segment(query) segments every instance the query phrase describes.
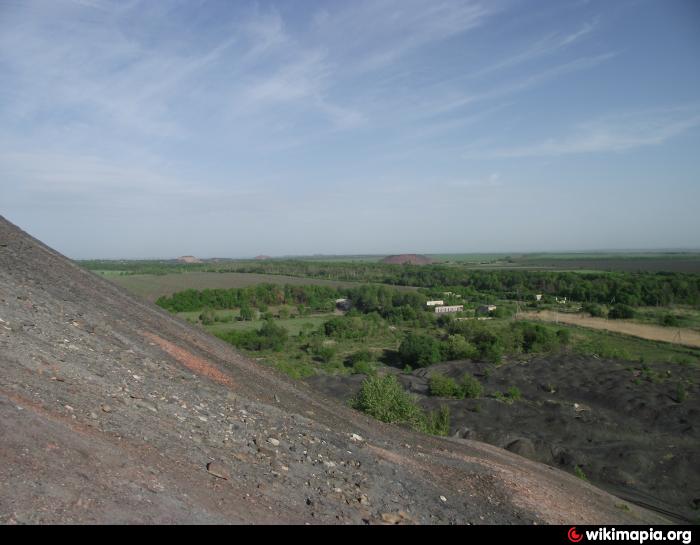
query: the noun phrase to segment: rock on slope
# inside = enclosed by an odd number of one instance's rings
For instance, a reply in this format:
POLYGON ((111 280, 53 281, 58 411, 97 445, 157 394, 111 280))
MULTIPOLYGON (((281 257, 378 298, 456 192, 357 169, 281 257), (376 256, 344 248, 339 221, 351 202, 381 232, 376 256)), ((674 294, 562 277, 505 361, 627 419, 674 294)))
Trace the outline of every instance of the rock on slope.
POLYGON ((364 522, 473 523, 583 523, 664 522, 657 515, 635 507, 620 509, 620 500, 566 474, 478 442, 432 438, 380 423, 320 396, 309 389, 239 355, 230 346, 144 302, 69 261, 0 217, 0 460, 0 523, 21 523, 170 523, 360 523, 364 522))

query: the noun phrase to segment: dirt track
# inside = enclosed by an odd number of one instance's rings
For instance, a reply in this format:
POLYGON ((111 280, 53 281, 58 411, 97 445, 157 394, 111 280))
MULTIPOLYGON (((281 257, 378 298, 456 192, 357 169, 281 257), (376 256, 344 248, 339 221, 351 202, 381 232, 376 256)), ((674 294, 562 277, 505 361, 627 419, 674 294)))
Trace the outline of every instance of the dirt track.
POLYGON ((525 312, 518 314, 518 319, 537 320, 562 323, 600 330, 605 330, 637 337, 649 340, 660 341, 692 347, 700 348, 700 333, 690 329, 684 329, 664 327, 619 320, 608 320, 601 318, 596 318, 581 314, 560 313, 552 311, 543 310, 538 312, 525 312))
POLYGON ((440 439, 381 424, 241 356, 228 345, 82 269, 0 218, 0 460, 0 523, 219 522, 364 523, 663 523, 665 518, 635 506, 620 510, 620 500, 567 474, 477 441, 440 439))

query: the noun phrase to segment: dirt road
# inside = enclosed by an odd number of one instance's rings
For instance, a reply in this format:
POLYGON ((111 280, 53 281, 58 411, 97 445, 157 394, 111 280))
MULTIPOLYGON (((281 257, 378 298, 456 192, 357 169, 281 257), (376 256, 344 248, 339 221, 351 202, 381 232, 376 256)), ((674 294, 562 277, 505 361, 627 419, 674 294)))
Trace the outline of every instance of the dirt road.
POLYGON ((642 324, 621 320, 608 320, 601 318, 596 318, 581 314, 560 313, 552 311, 540 311, 538 312, 526 312, 518 314, 518 319, 537 320, 562 323, 600 330, 605 330, 655 341, 660 341, 698 348, 700 347, 700 333, 689 329, 682 329, 642 324))

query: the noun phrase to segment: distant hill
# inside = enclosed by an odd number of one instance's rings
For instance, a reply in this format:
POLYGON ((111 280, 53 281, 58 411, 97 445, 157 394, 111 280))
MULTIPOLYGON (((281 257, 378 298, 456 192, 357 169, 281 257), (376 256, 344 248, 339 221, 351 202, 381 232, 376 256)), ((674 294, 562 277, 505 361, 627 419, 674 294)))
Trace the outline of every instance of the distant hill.
POLYGON ((401 254, 399 255, 392 255, 388 256, 381 260, 382 263, 393 264, 401 264, 424 265, 434 263, 434 261, 428 257, 423 255, 413 254, 401 254))
POLYGON ((187 264, 196 263, 202 263, 202 260, 193 256, 182 256, 177 258, 177 261, 181 263, 189 263, 187 264))
POLYGON ((271 259, 271 256, 265 255, 259 255, 254 258, 256 260, 266 260, 271 259))

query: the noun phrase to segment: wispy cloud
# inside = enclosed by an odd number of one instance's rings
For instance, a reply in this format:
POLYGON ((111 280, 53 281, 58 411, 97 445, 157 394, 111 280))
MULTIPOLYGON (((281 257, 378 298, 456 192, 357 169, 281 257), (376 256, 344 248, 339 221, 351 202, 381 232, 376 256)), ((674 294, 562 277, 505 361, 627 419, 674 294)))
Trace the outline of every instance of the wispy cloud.
POLYGON ((596 21, 587 22, 582 25, 575 31, 568 33, 551 33, 529 45, 523 50, 507 58, 498 61, 474 72, 470 73, 467 77, 472 78, 482 77, 490 73, 512 67, 538 59, 542 57, 552 55, 573 44, 594 31, 598 23, 597 19, 596 21))
POLYGON ((533 144, 488 150, 470 150, 467 155, 496 158, 517 158, 559 156, 575 154, 621 152, 642 147, 660 145, 700 125, 700 108, 695 105, 686 107, 676 107, 608 116, 579 124, 570 134, 557 138, 552 138, 533 144))

